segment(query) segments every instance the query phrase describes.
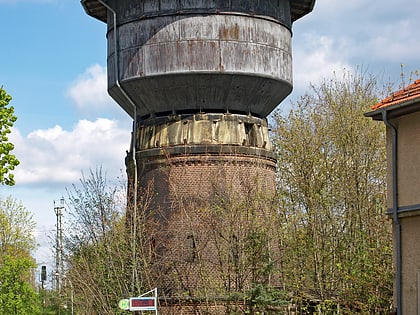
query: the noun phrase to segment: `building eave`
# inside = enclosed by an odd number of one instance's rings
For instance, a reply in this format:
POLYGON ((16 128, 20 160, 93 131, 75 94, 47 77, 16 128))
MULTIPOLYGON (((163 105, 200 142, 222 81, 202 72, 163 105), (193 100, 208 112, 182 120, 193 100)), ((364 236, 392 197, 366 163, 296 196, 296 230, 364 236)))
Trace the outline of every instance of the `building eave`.
POLYGON ((398 104, 382 107, 379 108, 373 111, 368 112, 364 114, 365 117, 369 117, 375 120, 382 121, 382 112, 387 111, 388 118, 390 119, 406 115, 420 111, 420 97, 418 98, 412 99, 398 103, 398 104))

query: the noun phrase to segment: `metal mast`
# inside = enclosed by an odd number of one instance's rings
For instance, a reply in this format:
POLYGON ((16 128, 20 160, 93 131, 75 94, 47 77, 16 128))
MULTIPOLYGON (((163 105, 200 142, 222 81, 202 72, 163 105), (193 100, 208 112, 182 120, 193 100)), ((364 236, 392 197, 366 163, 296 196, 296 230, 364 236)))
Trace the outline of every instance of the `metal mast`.
POLYGON ((56 238, 55 273, 55 288, 60 294, 62 286, 61 280, 63 275, 63 237, 62 222, 62 218, 64 207, 64 198, 62 197, 58 206, 54 200, 54 211, 56 215, 56 238))

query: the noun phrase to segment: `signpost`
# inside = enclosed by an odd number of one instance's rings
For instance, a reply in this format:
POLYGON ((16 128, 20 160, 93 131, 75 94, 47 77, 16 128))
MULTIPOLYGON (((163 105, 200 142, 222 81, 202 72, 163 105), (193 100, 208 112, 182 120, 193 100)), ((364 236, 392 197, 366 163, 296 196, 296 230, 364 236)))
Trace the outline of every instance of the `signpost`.
POLYGON ((137 297, 132 297, 128 299, 123 299, 119 301, 119 308, 123 310, 136 311, 155 311, 156 315, 158 314, 157 307, 157 288, 154 289, 149 291, 137 297), (149 294, 153 293, 153 296, 145 296, 147 295, 151 295, 149 294))

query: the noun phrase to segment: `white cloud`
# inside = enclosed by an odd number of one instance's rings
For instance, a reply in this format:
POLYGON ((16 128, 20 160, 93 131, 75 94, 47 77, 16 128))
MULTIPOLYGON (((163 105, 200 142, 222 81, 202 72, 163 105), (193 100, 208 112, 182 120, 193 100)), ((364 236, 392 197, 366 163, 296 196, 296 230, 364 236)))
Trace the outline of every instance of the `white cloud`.
POLYGON ((81 172, 96 168, 98 166, 103 166, 104 170, 109 170, 115 178, 123 167, 125 152, 129 147, 129 141, 130 131, 119 126, 117 122, 109 119, 98 119, 94 121, 82 120, 77 123, 72 130, 65 130, 59 126, 47 129, 41 129, 33 131, 26 136, 22 136, 18 130, 14 129, 10 138, 15 147, 14 153, 21 163, 14 172, 17 185, 50 185, 61 184, 66 185, 77 182, 81 176, 81 172))
POLYGON ((293 41, 294 74, 295 92, 307 87, 307 82, 317 83, 324 77, 330 77, 334 71, 340 71, 344 68, 350 70, 359 67, 366 69, 374 75, 383 76, 393 82, 399 81, 400 63, 404 64, 407 72, 418 69, 418 57, 420 50, 420 44, 414 32, 420 27, 417 11, 412 9, 419 6, 420 0, 405 0, 404 5, 397 1, 371 1, 357 0, 344 2, 333 0, 318 0, 315 5, 313 12, 295 22, 293 28, 294 34, 293 41))
POLYGON ((118 106, 107 93, 107 78, 106 69, 100 65, 96 64, 91 66, 70 85, 67 91, 67 94, 80 112, 84 114, 93 114, 97 115, 109 111, 113 112, 118 106))
POLYGON ((294 51, 294 60, 293 64, 294 68, 294 81, 295 89, 301 92, 302 90, 307 88, 309 83, 318 83, 323 78, 331 76, 333 72, 345 69, 351 70, 352 66, 346 62, 346 43, 337 41, 332 38, 325 36, 319 36, 313 33, 301 34, 299 49, 294 51))
POLYGON ((416 38, 413 38, 413 29, 420 29, 420 24, 417 20, 401 19, 384 25, 381 32, 378 32, 373 35, 365 47, 360 47, 359 53, 366 53, 370 52, 376 58, 381 60, 395 62, 397 65, 406 60, 418 60, 418 55, 420 51, 420 44, 416 38), (398 30, 398 36, 396 36, 396 30, 398 30))

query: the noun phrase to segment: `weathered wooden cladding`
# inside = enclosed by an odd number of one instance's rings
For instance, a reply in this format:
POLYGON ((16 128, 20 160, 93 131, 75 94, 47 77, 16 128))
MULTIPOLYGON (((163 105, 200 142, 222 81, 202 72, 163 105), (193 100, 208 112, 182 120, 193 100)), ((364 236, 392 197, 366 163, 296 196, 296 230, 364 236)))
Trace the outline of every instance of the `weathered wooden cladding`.
MULTIPOLYGON (((263 117, 269 114, 291 90, 291 58, 288 44, 281 47, 270 46, 257 40, 244 41, 231 39, 187 39, 180 41, 171 40, 166 42, 156 41, 150 44, 120 51, 120 80, 122 85, 138 105, 137 109, 139 116, 151 114, 146 107, 150 108, 156 113, 189 109, 202 110, 207 109, 223 111, 237 111, 245 113, 251 113, 263 117)), ((113 72, 109 72, 110 76, 109 81, 112 94, 115 81, 113 72)), ((108 68, 112 69, 114 60, 110 55, 108 68)), ((221 23, 222 27, 217 33, 224 31, 227 23, 221 23)), ((196 25, 200 25, 199 18, 196 25)), ((213 19, 222 18, 213 16, 213 19)))
POLYGON ((119 18, 119 23, 124 23, 134 17, 149 18, 153 18, 157 16, 169 15, 178 14, 176 15, 189 14, 203 14, 226 13, 231 14, 233 13, 248 14, 272 19, 291 28, 291 15, 290 2, 282 0, 127 0, 107 0, 111 7, 116 8, 119 18))
MULTIPOLYGON (((130 1, 126 4, 121 0, 116 4, 118 15, 118 59, 114 54, 114 28, 109 20, 108 43, 108 69, 114 69, 115 59, 119 61, 119 81, 124 89, 137 106, 138 117, 144 117, 188 110, 194 112, 206 111, 250 113, 259 117, 265 117, 290 93, 292 86, 290 11, 288 1, 255 1, 232 3, 224 1, 130 1), (276 13, 270 15, 261 15, 267 12, 276 13)), ((133 115, 133 107, 125 101, 116 83, 115 71, 109 71, 109 92, 129 114, 133 115)))

